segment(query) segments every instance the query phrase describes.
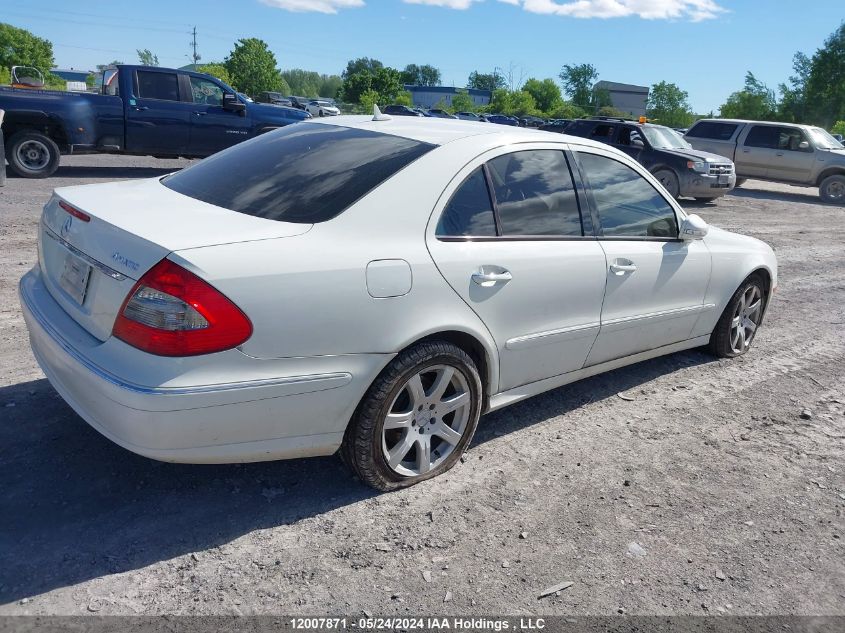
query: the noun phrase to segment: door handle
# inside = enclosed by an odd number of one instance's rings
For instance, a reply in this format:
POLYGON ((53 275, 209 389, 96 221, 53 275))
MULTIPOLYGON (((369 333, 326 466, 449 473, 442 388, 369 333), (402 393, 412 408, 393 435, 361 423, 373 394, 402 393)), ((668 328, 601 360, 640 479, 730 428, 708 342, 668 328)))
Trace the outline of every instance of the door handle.
POLYGON ((625 264, 615 262, 610 265, 611 272, 618 276, 624 275, 627 273, 632 273, 637 270, 637 266, 633 263, 625 264))
POLYGON ((136 111, 145 111, 149 109, 149 107, 147 106, 133 106, 133 109, 136 111))
POLYGON ((192 113, 198 116, 203 116, 207 115, 207 112, 197 111, 195 111, 192 113))
POLYGON ((750 153, 750 150, 748 149, 743 149, 742 152, 745 153, 750 153))
POLYGON ((509 271, 505 270, 501 272, 495 272, 487 271, 482 268, 482 269, 473 273, 471 277, 473 282, 483 287, 490 287, 498 283, 506 283, 512 280, 512 275, 509 271))
POLYGON ((782 157, 785 154, 782 152, 776 152, 776 156, 782 157))

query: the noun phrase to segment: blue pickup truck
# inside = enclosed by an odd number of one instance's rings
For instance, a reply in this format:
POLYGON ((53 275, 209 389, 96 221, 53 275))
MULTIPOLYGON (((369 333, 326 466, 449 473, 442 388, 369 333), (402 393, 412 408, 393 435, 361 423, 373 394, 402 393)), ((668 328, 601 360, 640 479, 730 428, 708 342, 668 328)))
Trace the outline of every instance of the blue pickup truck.
POLYGON ((186 157, 203 157, 270 130, 309 118, 311 114, 295 108, 250 102, 223 82, 207 74, 154 67, 121 65, 103 73, 101 90, 97 93, 78 93, 22 88, 0 88, 0 109, 6 112, 2 127, 5 137, 6 157, 12 171, 21 177, 42 178, 50 176, 58 167, 61 154, 94 153, 117 153, 154 156, 161 158, 186 157))

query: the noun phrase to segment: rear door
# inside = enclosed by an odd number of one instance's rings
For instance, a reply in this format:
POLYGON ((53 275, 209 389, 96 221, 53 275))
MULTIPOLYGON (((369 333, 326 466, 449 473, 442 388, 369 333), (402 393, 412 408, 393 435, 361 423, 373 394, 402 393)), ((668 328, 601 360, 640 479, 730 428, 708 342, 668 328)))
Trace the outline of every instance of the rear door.
POLYGON ((741 132, 742 124, 733 122, 715 121, 702 120, 694 124, 684 136, 689 143, 696 149, 722 155, 734 161, 737 137, 741 132))
POLYGON ((688 339, 701 312, 709 308, 702 304, 710 276, 711 262, 709 251, 702 240, 686 242, 679 238, 679 221, 673 205, 638 170, 598 148, 581 148, 576 155, 594 215, 593 221, 608 264, 606 270, 606 287, 601 315, 601 329, 585 364, 594 365, 688 339))
POLYGON ((189 154, 199 156, 207 156, 247 139, 251 128, 251 117, 245 112, 236 112, 222 107, 224 90, 220 84, 205 78, 186 75, 180 77, 186 90, 190 91, 192 105, 190 121, 189 154))
POLYGON ((748 130, 740 136, 739 142, 736 153, 736 166, 737 174, 742 176, 767 178, 769 171, 769 167, 774 163, 778 153, 783 153, 779 149, 780 136, 779 127, 772 125, 757 124, 749 126, 748 130))
POLYGON ((500 354, 500 391, 582 368, 598 331, 605 280, 605 256, 593 234, 589 213, 583 214, 575 180, 562 144, 532 144, 517 152, 492 151, 466 166, 445 191, 433 215, 426 242, 434 260, 447 282, 479 316, 494 337, 500 354))
POLYGON ((126 108, 126 149, 131 152, 167 155, 178 155, 187 152, 190 124, 190 118, 194 103, 184 101, 180 89, 178 75, 175 71, 146 69, 134 71, 133 84, 133 94, 128 98, 126 108))

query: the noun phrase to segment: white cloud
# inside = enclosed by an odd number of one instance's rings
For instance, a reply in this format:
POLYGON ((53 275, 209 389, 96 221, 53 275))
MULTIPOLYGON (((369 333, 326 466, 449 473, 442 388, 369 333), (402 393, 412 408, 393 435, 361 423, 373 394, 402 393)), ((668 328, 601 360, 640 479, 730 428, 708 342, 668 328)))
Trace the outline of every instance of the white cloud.
POLYGON ((355 8, 365 6, 364 0, 260 0, 263 4, 293 12, 316 12, 328 14, 335 14, 340 9, 355 8))
POLYGON ((460 10, 468 9, 473 3, 481 1, 482 0, 402 0, 408 4, 420 4, 443 7, 460 10))
MULTIPOLYGON (((569 1, 545 0, 521 0, 522 7, 529 12, 541 14, 551 14, 579 18, 610 18, 636 16, 645 19, 687 19, 698 21, 714 18, 726 11, 713 0, 573 0, 569 1)), ((516 4, 515 0, 499 0, 511 4, 516 4)))

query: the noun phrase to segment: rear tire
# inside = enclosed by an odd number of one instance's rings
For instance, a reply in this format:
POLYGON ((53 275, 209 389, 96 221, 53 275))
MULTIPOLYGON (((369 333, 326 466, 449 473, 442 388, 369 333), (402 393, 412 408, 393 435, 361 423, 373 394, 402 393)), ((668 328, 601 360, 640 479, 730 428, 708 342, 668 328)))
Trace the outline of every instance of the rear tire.
POLYGON ((20 177, 31 178, 45 178, 50 176, 58 169, 60 158, 60 151, 58 145, 49 137, 39 132, 24 130, 14 134, 6 143, 6 157, 13 172, 20 177))
POLYGON ((409 486, 436 476, 452 468, 467 448, 476 429, 481 409, 482 382, 474 362, 464 351, 452 344, 440 341, 431 341, 418 344, 400 353, 378 376, 362 399, 348 427, 340 450, 342 459, 364 483, 383 492, 409 486))
POLYGON ((758 329, 761 324, 767 296, 767 287, 761 274, 752 274, 737 289, 728 303, 712 333, 708 347, 710 352, 720 358, 733 358, 744 354, 749 350, 758 329))
POLYGON ((680 197, 678 176, 671 169, 660 169, 653 173, 655 177, 662 184, 672 198, 676 199, 680 197))
POLYGON ((821 183, 819 189, 819 193, 821 200, 827 203, 834 204, 845 205, 845 175, 836 174, 826 177, 821 183))

